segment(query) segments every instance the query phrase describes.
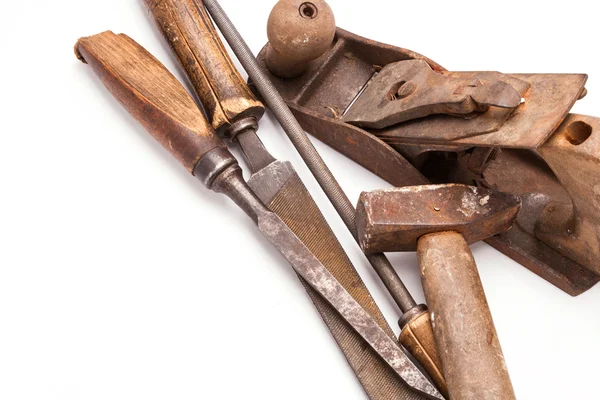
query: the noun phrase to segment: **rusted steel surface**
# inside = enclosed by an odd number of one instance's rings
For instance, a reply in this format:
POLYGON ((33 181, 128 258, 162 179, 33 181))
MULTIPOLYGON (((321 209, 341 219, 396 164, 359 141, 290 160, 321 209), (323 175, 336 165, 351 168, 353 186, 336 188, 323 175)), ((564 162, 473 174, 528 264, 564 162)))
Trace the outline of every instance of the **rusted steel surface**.
POLYGON ((509 84, 501 80, 485 82, 477 77, 469 78, 458 78, 434 72, 425 60, 408 60, 386 65, 366 86, 365 90, 361 93, 342 118, 346 122, 365 128, 381 129, 407 121, 438 114, 461 116, 472 119, 474 113, 482 113, 493 107, 509 109, 509 114, 520 104, 523 93, 519 92, 509 84))
MULTIPOLYGON (((584 95, 587 74, 503 74, 496 72, 450 72, 423 56, 405 49, 384 45, 349 33, 338 28, 332 48, 322 56, 311 63, 305 73, 295 79, 282 79, 270 73, 273 82, 291 107, 301 112, 310 111, 338 122, 341 129, 350 129, 343 121, 351 120, 357 103, 365 96, 364 103, 373 113, 382 115, 379 119, 363 111, 358 123, 375 124, 379 128, 383 121, 394 121, 389 117, 396 112, 386 112, 375 106, 385 100, 392 110, 403 101, 391 100, 391 90, 407 79, 399 77, 397 82, 390 82, 381 93, 369 95, 371 81, 377 82, 380 74, 398 74, 391 68, 398 68, 402 61, 420 60, 427 63, 437 80, 479 82, 480 87, 492 86, 499 81, 513 88, 525 101, 516 108, 488 107, 477 115, 467 114, 468 119, 447 115, 433 115, 424 119, 406 121, 406 114, 397 122, 407 121, 381 129, 368 129, 368 132, 380 137, 390 144, 431 143, 452 150, 462 146, 499 146, 507 148, 535 148, 542 144, 561 123, 575 102, 584 95)), ((457 99, 464 99, 464 88, 458 90, 457 99)), ((264 64, 266 53, 264 48, 258 57, 264 64)), ((422 117, 423 110, 417 109, 412 118, 422 117)), ((326 121, 327 130, 332 129, 333 121, 326 121)), ((513 92, 509 104, 513 106, 516 99, 513 92)), ((405 99, 415 97, 416 91, 405 99)), ((503 106, 510 105, 498 101, 503 106)))
POLYGON ((474 259, 464 238, 456 232, 444 232, 425 236, 419 240, 418 255, 425 295, 431 311, 433 329, 450 395, 449 399, 466 400, 510 400, 516 398, 508 372, 500 344, 474 259))
POLYGON ((357 209, 357 225, 361 247, 367 252, 416 251, 418 239, 430 233, 445 231, 455 231, 461 233, 468 243, 474 243, 504 231, 511 227, 520 207, 521 201, 517 196, 477 187, 454 184, 442 185, 415 186, 375 191, 361 194, 357 209))
POLYGON ((422 185, 429 182, 421 172, 412 166, 403 155, 380 139, 358 128, 327 117, 324 117, 313 111, 288 103, 294 115, 305 130, 313 135, 326 144, 330 146, 378 176, 396 186, 422 185))
MULTIPOLYGON (((586 75, 532 74, 503 74, 491 72, 449 72, 434 62, 416 53, 400 48, 381 44, 349 33, 339 28, 330 51, 311 63, 306 73, 294 79, 283 79, 270 75, 271 80, 285 99, 304 129, 322 141, 395 186, 424 185, 421 173, 435 183, 453 182, 479 185, 523 196, 524 204, 515 227, 507 232, 489 239, 491 245, 571 295, 577 295, 587 290, 600 280, 600 275, 594 267, 584 266, 581 255, 589 252, 580 246, 567 245, 568 251, 559 252, 559 248, 571 234, 550 236, 530 228, 541 216, 541 210, 532 199, 542 196, 568 204, 572 203, 571 196, 548 166, 533 149, 543 147, 562 123, 574 103, 585 95, 586 75), (341 117, 375 74, 387 65, 403 60, 425 60, 435 73, 456 78, 480 78, 483 82, 501 79, 522 93, 525 102, 514 111, 493 107, 471 120, 448 115, 435 115, 377 130, 365 130, 342 121, 341 117), (415 168, 406 168, 409 161, 415 168), (383 136, 384 141, 372 133, 383 136)), ((580 239, 593 237, 585 227, 586 232, 580 239)), ((264 64, 264 49, 257 58, 264 64)), ((567 215, 569 209, 563 207, 560 214, 567 215)), ((548 216, 546 220, 560 221, 548 216)))
POLYGON ((600 119, 581 115, 570 115, 549 141, 539 148, 538 152, 547 163, 570 196, 571 201, 566 203, 556 200, 548 202, 541 213, 535 233, 537 237, 557 250, 595 273, 600 274, 600 119))
POLYGON ((473 118, 465 119, 451 116, 437 115, 420 120, 411 121, 381 130, 369 130, 390 144, 433 144, 444 145, 450 150, 463 145, 474 146, 497 146, 505 148, 535 148, 543 144, 562 122, 574 104, 580 97, 587 79, 587 75, 539 74, 514 74, 506 75, 490 72, 452 72, 451 76, 476 76, 485 81, 489 79, 503 79, 519 90, 525 101, 515 110, 491 107, 485 112, 473 118))
MULTIPOLYGON (((545 162, 531 150, 503 150, 487 168, 483 174, 484 183, 497 190, 510 191, 522 198, 523 204, 515 224, 511 230, 486 241, 491 245, 566 292, 574 296, 582 293, 596 284, 599 279, 597 275, 537 238, 535 231, 543 208, 550 202, 569 204, 571 201, 568 193, 545 162)), ((471 180, 473 176, 463 176, 456 179, 466 182, 471 180)), ((460 164, 455 169, 465 171, 460 164)))

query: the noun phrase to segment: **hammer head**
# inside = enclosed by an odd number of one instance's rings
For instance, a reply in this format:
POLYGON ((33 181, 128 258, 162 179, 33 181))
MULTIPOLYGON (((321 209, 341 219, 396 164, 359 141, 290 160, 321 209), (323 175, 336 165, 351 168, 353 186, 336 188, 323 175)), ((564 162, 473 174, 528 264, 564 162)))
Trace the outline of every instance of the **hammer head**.
POLYGON ((520 209, 521 201, 517 196, 482 188, 456 184, 405 187, 361 193, 357 209, 357 227, 361 248, 368 253, 374 253, 416 250, 418 239, 425 235, 438 232, 453 231, 461 233, 469 244, 488 238, 509 229, 520 209))

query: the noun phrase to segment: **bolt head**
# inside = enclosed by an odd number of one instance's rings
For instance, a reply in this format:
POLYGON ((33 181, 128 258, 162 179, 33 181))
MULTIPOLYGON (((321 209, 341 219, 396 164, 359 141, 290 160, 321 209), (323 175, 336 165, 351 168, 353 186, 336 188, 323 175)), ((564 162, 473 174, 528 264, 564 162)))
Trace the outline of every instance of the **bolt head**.
POLYGON ((416 91, 417 87, 415 83, 411 81, 409 81, 400 86, 397 92, 397 97, 398 99, 402 99, 407 97, 411 95, 416 91))

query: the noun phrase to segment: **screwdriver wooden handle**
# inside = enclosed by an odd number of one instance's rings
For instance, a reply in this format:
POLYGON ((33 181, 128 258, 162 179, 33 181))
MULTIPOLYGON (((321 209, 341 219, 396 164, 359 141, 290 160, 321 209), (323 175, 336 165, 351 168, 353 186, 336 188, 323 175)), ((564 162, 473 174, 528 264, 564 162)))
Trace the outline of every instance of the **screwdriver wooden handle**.
POLYGON ((515 396, 502 351, 475 262, 468 245, 463 236, 457 232, 442 232, 422 236, 418 242, 418 255, 424 291, 431 314, 434 334, 450 399, 471 400, 514 400, 515 396))
POLYGON ((202 156, 218 147, 225 147, 223 143, 208 123, 190 95, 170 72, 152 55, 128 36, 108 31, 97 35, 80 39, 75 46, 76 55, 83 62, 89 64, 108 89, 133 117, 137 120, 171 153, 192 173, 202 156))
POLYGON ((244 117, 255 117, 258 121, 264 113, 264 106, 258 101, 245 83, 229 57, 207 13, 201 0, 144 0, 158 27, 180 61, 206 110, 213 127, 218 130, 244 117))

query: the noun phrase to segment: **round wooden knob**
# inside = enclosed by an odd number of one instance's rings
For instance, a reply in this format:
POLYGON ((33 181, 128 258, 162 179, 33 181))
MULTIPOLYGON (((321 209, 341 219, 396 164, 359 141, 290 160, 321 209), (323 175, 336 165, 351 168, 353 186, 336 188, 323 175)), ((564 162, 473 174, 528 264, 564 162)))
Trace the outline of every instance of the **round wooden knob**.
POLYGON ((280 0, 273 9, 269 17, 267 31, 269 42, 266 59, 267 65, 272 73, 283 78, 290 78, 298 76, 305 72, 310 62, 324 54, 330 47, 334 39, 336 27, 333 12, 327 3, 322 0, 280 0))

